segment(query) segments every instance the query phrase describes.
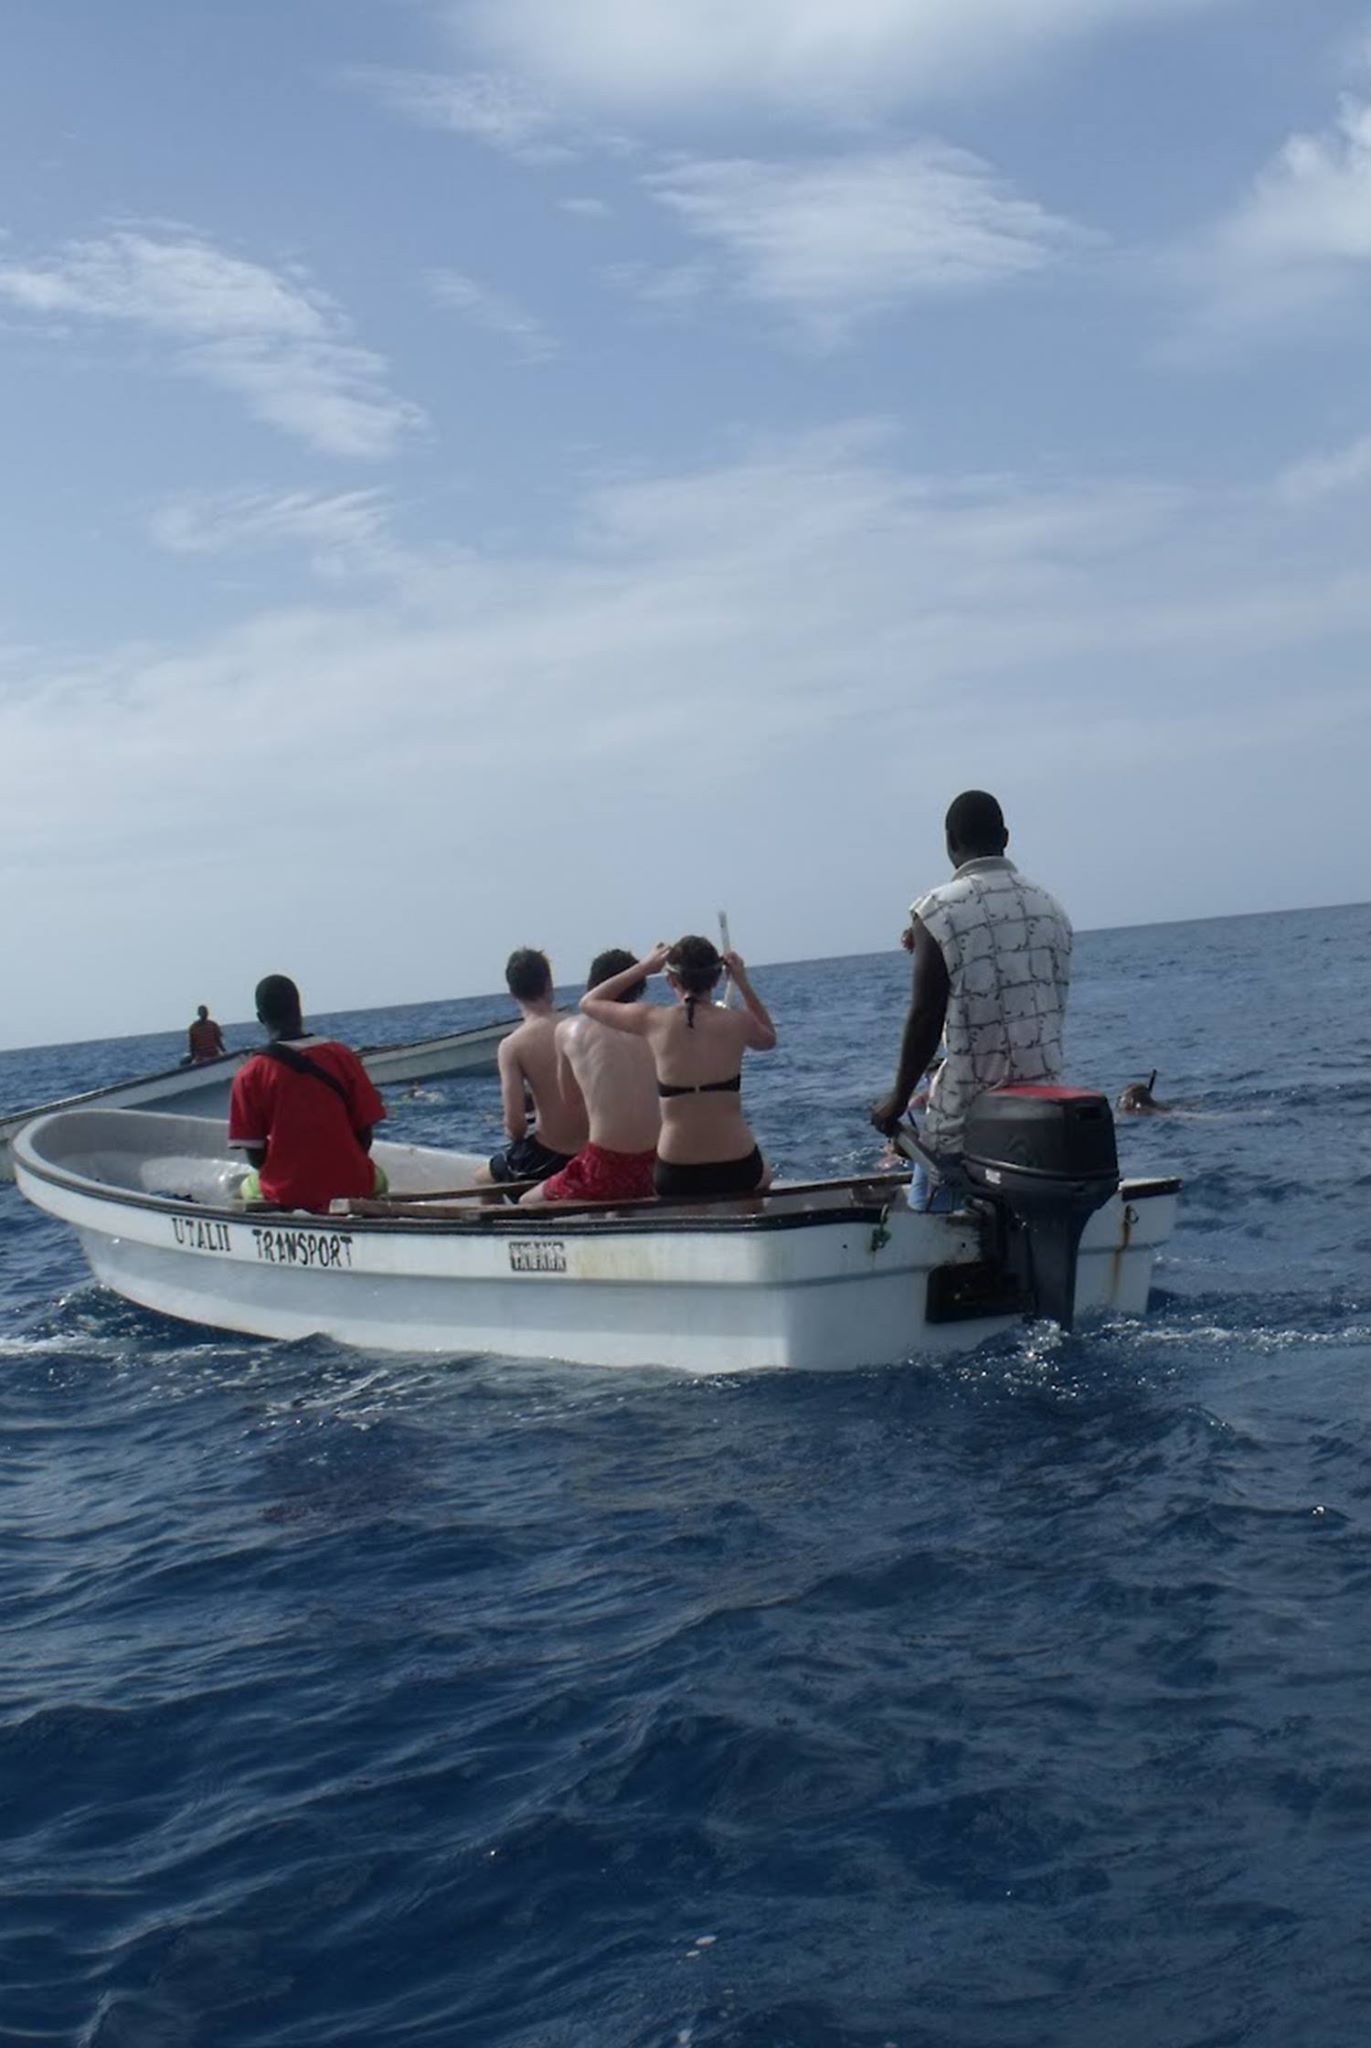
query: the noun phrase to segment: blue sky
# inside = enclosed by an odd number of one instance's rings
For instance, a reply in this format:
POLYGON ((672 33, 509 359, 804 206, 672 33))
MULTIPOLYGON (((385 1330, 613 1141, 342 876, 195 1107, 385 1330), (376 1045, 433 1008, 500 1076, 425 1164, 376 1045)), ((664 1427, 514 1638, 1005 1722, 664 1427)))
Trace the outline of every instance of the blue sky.
POLYGON ((241 1017, 261 971, 293 971, 318 1010, 489 990, 511 945, 545 943, 567 980, 596 949, 711 925, 720 903, 755 958, 819 956, 892 944, 911 896, 942 873, 941 811, 966 784, 1001 793, 1021 861, 1090 926, 1355 899, 1371 894, 1368 496, 1371 492, 1371 8, 1268 0, 243 0, 239 0, 10 0, 0 78, 0 426, 5 454, 0 572, 0 945, 9 964, 0 1040, 15 1044, 176 1024, 197 1000, 241 1017))

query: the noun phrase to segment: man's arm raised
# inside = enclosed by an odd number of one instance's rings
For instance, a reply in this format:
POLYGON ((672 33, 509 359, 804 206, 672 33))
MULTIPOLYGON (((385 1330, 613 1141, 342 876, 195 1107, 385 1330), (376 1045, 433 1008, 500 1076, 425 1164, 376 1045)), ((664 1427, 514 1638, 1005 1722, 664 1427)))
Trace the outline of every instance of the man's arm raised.
POLYGON ((635 1035, 648 1035, 660 1006, 635 1003, 623 1003, 617 999, 637 983, 661 972, 671 948, 667 943, 659 943, 648 956, 596 986, 580 998, 579 1007, 584 1014, 617 1030, 635 1035))

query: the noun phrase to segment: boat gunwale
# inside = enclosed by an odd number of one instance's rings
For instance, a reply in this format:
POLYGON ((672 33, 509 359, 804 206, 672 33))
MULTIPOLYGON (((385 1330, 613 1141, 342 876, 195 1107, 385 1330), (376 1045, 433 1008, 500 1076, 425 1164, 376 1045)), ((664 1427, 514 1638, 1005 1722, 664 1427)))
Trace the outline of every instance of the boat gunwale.
MULTIPOLYGON (((40 1182, 116 1208, 134 1208, 249 1226, 423 1236, 554 1236, 706 1231, 762 1230, 861 1221, 880 1221, 890 1202, 873 1201, 786 1212, 694 1213, 678 1205, 645 1203, 639 1216, 611 1210, 601 1215, 571 1214, 559 1219, 551 1203, 538 1212, 513 1206, 473 1203, 470 1217, 381 1217, 338 1215, 265 1207, 220 1206, 187 1198, 123 1188, 33 1159, 26 1149, 19 1160, 23 1172, 40 1182)), ((700 1212, 714 1210, 715 1203, 701 1202, 700 1212)))
POLYGON ((480 1024, 406 1041, 385 1041, 353 1047, 358 1057, 364 1059, 381 1054, 391 1054, 436 1048, 458 1041, 477 1038, 496 1031, 506 1036, 519 1024, 517 1018, 494 1020, 480 1024))
MULTIPOLYGON (((517 1205, 473 1204, 470 1216, 416 1217, 336 1216, 309 1211, 210 1204, 190 1198, 122 1188, 35 1157, 29 1129, 15 1139, 15 1151, 23 1171, 42 1183, 118 1208, 134 1208, 256 1227, 302 1229, 438 1237, 605 1235, 762 1232, 858 1222, 881 1222, 893 1207, 890 1199, 859 1200, 849 1182, 843 1189, 848 1201, 795 1210, 734 1211, 728 1214, 716 1213, 725 1203, 747 1198, 727 1197, 690 1206, 646 1202, 635 1216, 611 1209, 599 1214, 570 1213, 558 1219, 554 1203, 524 1211, 517 1205)), ((1125 1204, 1179 1193, 1183 1184, 1179 1176, 1120 1181, 1118 1194, 1125 1204)), ((978 1210, 951 1211, 945 1220, 975 1220, 978 1210)), ((784 1185, 773 1190, 776 1197, 785 1197, 784 1185)))

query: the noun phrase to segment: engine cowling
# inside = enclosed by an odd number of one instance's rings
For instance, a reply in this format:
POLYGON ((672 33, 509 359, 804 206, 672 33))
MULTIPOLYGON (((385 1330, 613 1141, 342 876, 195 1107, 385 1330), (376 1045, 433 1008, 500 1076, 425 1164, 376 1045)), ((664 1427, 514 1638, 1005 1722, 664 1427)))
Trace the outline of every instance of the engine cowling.
POLYGON ((1019 1085, 987 1091, 973 1099, 966 1118, 961 1170, 970 1192, 993 1205, 1003 1221, 999 1257, 1024 1291, 1029 1312, 1053 1319, 1065 1329, 1072 1327, 1079 1244, 1088 1218, 1118 1192, 1119 1172, 1113 1115, 1109 1099, 1098 1092, 1058 1086, 1019 1085))

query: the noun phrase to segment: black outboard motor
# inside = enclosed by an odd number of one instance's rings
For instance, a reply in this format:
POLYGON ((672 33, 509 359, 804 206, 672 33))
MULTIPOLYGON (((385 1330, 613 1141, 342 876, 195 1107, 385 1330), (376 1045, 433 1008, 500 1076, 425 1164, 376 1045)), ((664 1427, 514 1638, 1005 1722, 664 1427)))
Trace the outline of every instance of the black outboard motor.
POLYGON ((1119 1175, 1113 1115, 1106 1095, 1066 1087, 1025 1085, 989 1090, 973 1099, 966 1118, 961 1170, 972 1193, 994 1204, 1001 1227, 1000 1258, 1021 1285, 1029 1312, 1053 1319, 1069 1330, 1073 1320, 1078 1249, 1087 1219, 1118 1191, 1119 1175))

